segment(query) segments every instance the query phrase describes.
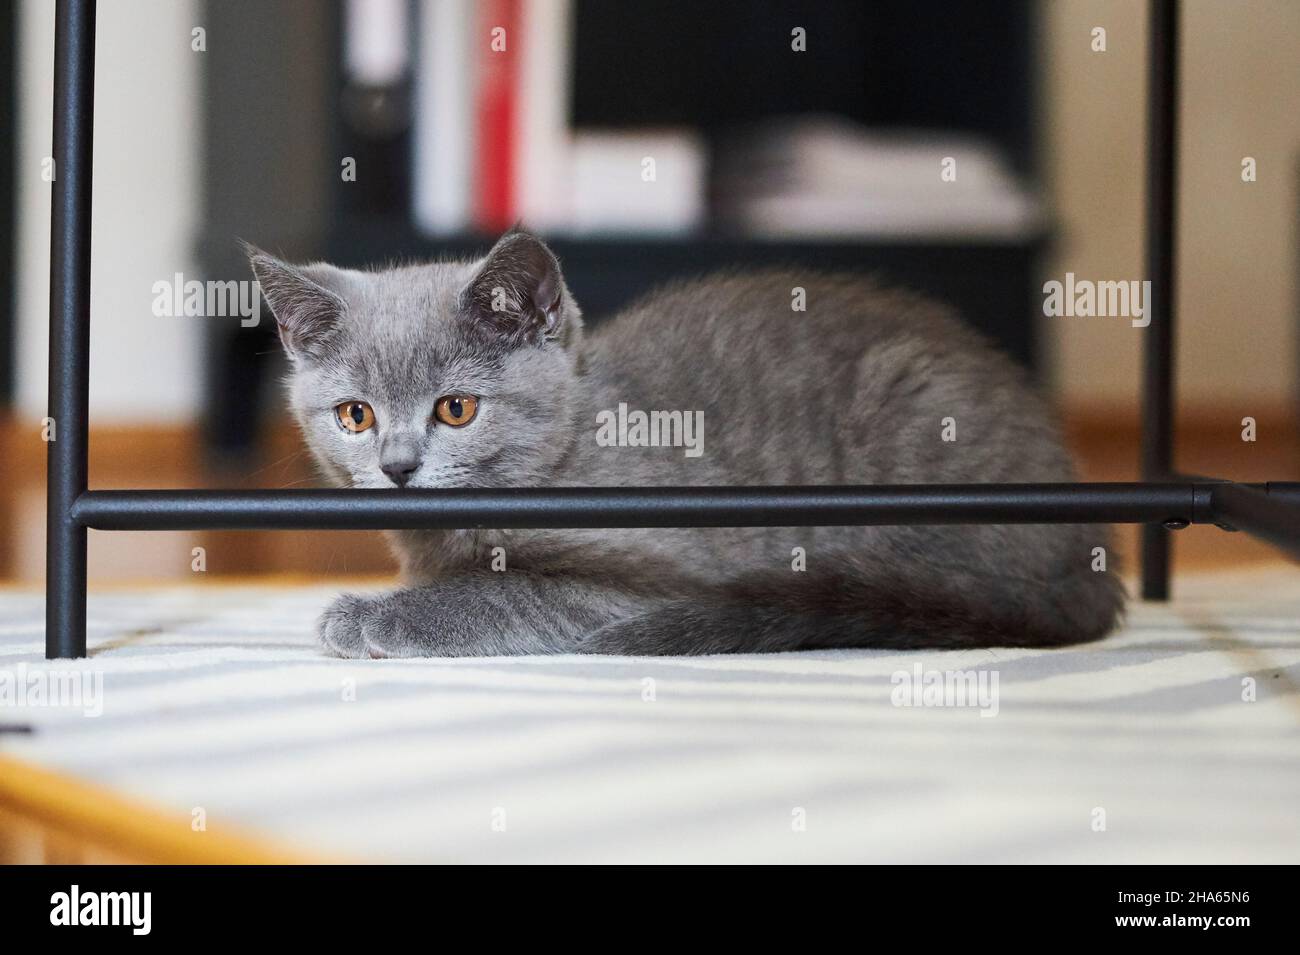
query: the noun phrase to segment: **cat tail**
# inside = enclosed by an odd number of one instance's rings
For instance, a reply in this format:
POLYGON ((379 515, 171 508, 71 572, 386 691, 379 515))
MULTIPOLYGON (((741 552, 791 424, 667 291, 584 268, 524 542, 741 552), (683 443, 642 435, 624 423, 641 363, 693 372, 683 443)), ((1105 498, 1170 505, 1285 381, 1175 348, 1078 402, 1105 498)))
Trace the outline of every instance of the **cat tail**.
POLYGON ((1106 635, 1122 616, 1125 592, 1116 575, 1108 572, 1076 571, 1056 578, 1024 579, 949 569, 904 573, 876 567, 870 573, 846 563, 828 574, 784 572, 751 575, 694 597, 668 600, 647 612, 608 623, 587 636, 577 650, 584 653, 630 655, 688 655, 774 652, 824 648, 951 649, 978 647, 1054 647, 1097 640, 1106 635))

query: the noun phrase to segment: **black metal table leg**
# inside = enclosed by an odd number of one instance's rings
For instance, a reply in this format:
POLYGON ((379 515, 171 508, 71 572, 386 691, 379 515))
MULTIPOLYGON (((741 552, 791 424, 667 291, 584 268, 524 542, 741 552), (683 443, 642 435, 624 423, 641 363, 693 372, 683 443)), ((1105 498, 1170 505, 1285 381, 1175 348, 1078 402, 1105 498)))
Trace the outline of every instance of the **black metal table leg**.
POLYGON ((50 338, 48 415, 53 419, 48 450, 47 519, 46 658, 86 656, 86 529, 72 513, 77 499, 87 488, 91 202, 96 0, 59 0, 57 5, 54 92, 53 157, 55 161, 51 221, 50 338))
MULTIPOLYGON (((1146 266, 1151 285, 1144 357, 1141 475, 1144 481, 1167 481, 1173 470, 1173 355, 1175 324, 1175 244, 1177 181, 1177 152, 1178 9, 1176 0, 1151 0, 1149 29, 1146 206, 1146 266)), ((1169 594, 1170 556, 1169 532, 1160 525, 1146 525, 1142 534, 1142 594, 1148 600, 1166 600, 1169 594)))
POLYGON ((89 362, 90 252, 95 0, 58 0, 56 19, 54 154, 56 165, 52 207, 49 414, 55 420, 48 455, 46 657, 80 657, 86 655, 86 528, 159 530, 196 528, 637 527, 1129 522, 1147 522, 1143 540, 1143 595, 1152 600, 1168 596, 1169 552, 1167 532, 1158 524, 1217 523, 1238 527, 1300 556, 1300 482, 1247 485, 1173 476, 1173 389, 1178 29, 1176 0, 1152 0, 1147 183, 1147 268, 1152 285, 1144 373, 1142 484, 963 485, 773 488, 594 488, 470 490, 439 492, 369 491, 89 491, 87 474, 89 362))

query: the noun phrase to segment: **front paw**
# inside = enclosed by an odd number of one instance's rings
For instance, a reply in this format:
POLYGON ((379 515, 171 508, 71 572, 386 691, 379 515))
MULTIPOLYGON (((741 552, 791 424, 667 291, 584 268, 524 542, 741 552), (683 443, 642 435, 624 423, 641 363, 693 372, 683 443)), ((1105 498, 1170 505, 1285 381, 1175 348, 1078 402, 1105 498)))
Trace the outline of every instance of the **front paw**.
POLYGON ((342 595, 323 613, 318 623, 318 636, 325 649, 337 656, 348 658, 416 657, 430 655, 431 634, 427 620, 404 605, 402 594, 342 595))

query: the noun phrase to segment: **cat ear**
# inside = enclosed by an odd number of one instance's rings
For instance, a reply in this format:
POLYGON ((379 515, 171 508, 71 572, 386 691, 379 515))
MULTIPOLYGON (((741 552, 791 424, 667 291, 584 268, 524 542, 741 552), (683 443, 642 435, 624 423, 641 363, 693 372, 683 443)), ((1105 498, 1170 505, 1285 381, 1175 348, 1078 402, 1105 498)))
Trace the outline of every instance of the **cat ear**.
POLYGON ((471 320, 515 343, 536 344, 565 337, 569 326, 578 322, 576 308, 563 281, 558 261, 549 248, 537 237, 524 231, 513 231, 504 235, 487 255, 474 277, 461 293, 460 308, 471 320))
POLYGON ((283 346, 291 357, 318 358, 346 310, 346 304, 340 295, 326 286, 333 270, 326 266, 293 266, 245 242, 245 249, 262 294, 275 317, 283 346))

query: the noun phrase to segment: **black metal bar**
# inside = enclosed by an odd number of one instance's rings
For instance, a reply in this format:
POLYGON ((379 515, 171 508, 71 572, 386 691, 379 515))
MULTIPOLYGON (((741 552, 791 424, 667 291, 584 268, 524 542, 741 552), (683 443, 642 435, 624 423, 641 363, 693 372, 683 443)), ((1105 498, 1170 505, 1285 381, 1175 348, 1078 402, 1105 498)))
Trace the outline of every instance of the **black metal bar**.
POLYGON ((86 528, 73 517, 73 507, 87 486, 91 201, 93 109, 96 6, 94 0, 58 0, 56 15, 53 139, 54 176, 51 218, 50 338, 48 415, 53 419, 52 440, 48 441, 46 627, 46 658, 86 656, 86 528))
MULTIPOLYGON (((901 485, 897 486, 630 488, 392 490, 90 491, 77 500, 76 521, 97 530, 513 528, 546 528, 896 525, 911 524, 1204 522, 1209 520, 1208 486, 1189 483, 1118 483, 1110 484, 901 485)), ((1300 505, 1299 484, 1276 485, 1277 494, 1300 505)))
POLYGON ((1248 532, 1300 558, 1300 503, 1278 490, 1288 485, 1276 483, 1250 486, 1230 483, 1215 484, 1210 491, 1211 510, 1215 521, 1229 528, 1248 532))
MULTIPOLYGON (((1174 367, 1177 163, 1178 0, 1151 0, 1149 17, 1146 207, 1146 269, 1151 282, 1144 359, 1141 476, 1148 481, 1167 480, 1173 469, 1173 393, 1174 367)), ((1142 594, 1148 600, 1168 600, 1170 567, 1170 541, 1167 529, 1149 525, 1142 532, 1142 594)))

